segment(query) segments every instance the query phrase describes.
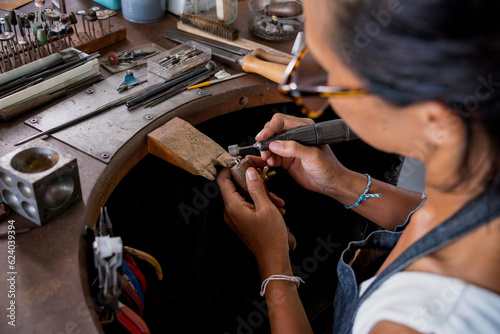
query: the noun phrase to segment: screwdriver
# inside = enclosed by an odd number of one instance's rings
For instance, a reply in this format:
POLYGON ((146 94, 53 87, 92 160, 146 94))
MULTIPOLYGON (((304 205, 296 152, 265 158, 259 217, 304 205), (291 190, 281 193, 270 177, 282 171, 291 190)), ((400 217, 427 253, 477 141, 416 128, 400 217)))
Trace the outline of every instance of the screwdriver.
POLYGON ((281 134, 273 136, 266 140, 257 142, 250 146, 240 147, 237 145, 229 145, 228 150, 229 154, 236 157, 242 150, 254 148, 260 151, 268 151, 270 143, 277 140, 295 141, 303 145, 310 146, 319 146, 325 144, 332 144, 344 141, 347 141, 359 138, 355 133, 353 133, 344 121, 339 119, 322 122, 310 125, 301 126, 287 131, 281 134))

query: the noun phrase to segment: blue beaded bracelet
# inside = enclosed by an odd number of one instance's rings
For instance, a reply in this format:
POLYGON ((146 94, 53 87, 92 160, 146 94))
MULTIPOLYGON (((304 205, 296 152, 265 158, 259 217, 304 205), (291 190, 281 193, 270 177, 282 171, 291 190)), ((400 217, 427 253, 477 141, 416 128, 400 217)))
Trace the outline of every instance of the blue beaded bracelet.
POLYGON ((379 194, 368 194, 368 192, 371 186, 371 176, 368 174, 364 174, 367 176, 368 180, 367 185, 364 191, 359 197, 357 201, 353 205, 349 206, 344 205, 345 208, 348 209, 352 209, 357 207, 361 202, 366 200, 368 198, 379 198, 383 195, 379 194))

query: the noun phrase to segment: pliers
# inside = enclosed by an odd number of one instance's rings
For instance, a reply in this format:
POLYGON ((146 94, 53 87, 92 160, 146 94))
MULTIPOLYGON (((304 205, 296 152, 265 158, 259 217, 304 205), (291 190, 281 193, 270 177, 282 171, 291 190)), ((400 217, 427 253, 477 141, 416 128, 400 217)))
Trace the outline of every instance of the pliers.
POLYGON ((162 268, 161 267, 157 260, 152 256, 147 253, 144 252, 124 245, 123 249, 124 253, 128 253, 134 257, 142 260, 145 261, 154 267, 158 280, 162 280, 163 278, 162 268))
POLYGON ((116 318, 120 323, 123 327, 133 334, 149 334, 150 332, 148 327, 144 320, 132 310, 127 306, 118 301, 118 313, 116 314, 116 318))

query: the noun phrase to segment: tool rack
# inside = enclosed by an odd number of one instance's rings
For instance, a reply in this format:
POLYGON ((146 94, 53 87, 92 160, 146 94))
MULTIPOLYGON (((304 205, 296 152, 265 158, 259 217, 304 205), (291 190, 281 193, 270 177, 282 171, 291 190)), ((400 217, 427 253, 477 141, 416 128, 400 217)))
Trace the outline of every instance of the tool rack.
POLYGON ((57 52, 72 47, 87 53, 92 53, 126 39, 126 28, 113 19, 116 15, 116 11, 104 9, 97 7, 93 7, 87 11, 83 10, 66 14, 66 21, 70 15, 74 20, 62 24, 64 14, 46 7, 46 14, 41 11, 37 12, 24 13, 18 10, 11 11, 0 18, 0 42, 1 46, 0 73, 5 73, 15 68, 57 52), (44 24, 34 18, 35 14, 41 15, 47 15, 44 24), (94 22, 87 19, 89 10, 96 13, 94 22), (38 31, 45 25, 49 26, 45 29, 42 37, 38 36, 38 31), (49 13, 55 13, 54 20, 50 19, 49 13))

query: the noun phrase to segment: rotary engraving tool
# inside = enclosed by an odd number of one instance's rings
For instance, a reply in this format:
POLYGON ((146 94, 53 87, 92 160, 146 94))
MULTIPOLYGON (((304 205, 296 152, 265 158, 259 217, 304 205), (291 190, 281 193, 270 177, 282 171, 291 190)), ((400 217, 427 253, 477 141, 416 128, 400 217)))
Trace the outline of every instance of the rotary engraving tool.
POLYGON ((281 134, 273 136, 266 140, 257 142, 250 146, 240 147, 237 145, 232 145, 228 147, 229 155, 236 156, 243 150, 255 148, 261 151, 268 151, 270 142, 277 140, 284 140, 295 141, 303 145, 310 146, 319 146, 325 144, 332 144, 359 138, 356 134, 352 132, 344 121, 340 119, 337 119, 309 125, 301 126, 287 131, 281 134))

